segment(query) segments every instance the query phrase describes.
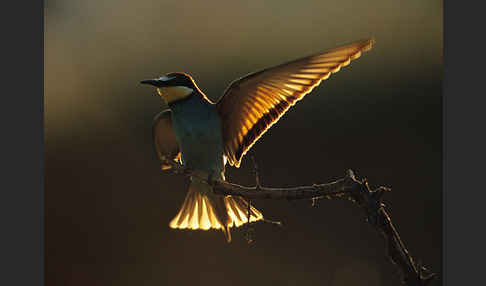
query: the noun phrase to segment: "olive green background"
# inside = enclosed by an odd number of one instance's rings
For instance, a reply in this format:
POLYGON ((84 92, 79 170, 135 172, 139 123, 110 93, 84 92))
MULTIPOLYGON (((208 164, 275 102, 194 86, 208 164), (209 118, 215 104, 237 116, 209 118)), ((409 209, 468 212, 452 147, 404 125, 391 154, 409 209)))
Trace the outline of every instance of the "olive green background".
MULTIPOLYGON (((350 167, 360 177, 366 177, 373 186, 384 185, 394 188, 384 200, 398 229, 411 254, 434 271, 441 273, 442 219, 441 213, 442 165, 442 2, 417 0, 339 1, 89 1, 49 1, 45 1, 45 137, 46 285, 399 285, 398 272, 386 257, 382 238, 364 219, 364 214, 350 202, 322 200, 313 208, 310 201, 254 201, 268 219, 282 220, 284 227, 260 223, 254 225, 255 243, 247 245, 244 229, 233 231, 233 242, 227 245, 218 231, 177 231, 169 229, 168 224, 182 203, 188 182, 186 178, 161 174, 152 147, 151 123, 154 115, 166 107, 152 88, 138 83, 141 79, 156 77, 172 71, 191 73, 201 89, 215 101, 231 81, 250 72, 370 36, 376 39, 375 47, 323 83, 292 109, 258 141, 251 152, 259 163, 262 183, 267 186, 292 186, 327 182, 342 177, 350 167)), ((251 161, 246 156, 240 169, 228 168, 227 177, 231 182, 252 185, 251 161)))

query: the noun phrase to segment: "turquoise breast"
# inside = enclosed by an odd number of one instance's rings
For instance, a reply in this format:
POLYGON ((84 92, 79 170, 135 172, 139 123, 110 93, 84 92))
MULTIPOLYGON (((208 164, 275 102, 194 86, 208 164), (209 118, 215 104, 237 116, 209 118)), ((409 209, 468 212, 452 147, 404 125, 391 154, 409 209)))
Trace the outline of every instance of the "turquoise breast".
POLYGON ((224 172, 222 131, 220 118, 214 106, 197 95, 195 95, 185 101, 178 102, 171 106, 173 127, 176 138, 180 146, 183 164, 187 167, 194 169, 216 174, 223 174, 224 172))

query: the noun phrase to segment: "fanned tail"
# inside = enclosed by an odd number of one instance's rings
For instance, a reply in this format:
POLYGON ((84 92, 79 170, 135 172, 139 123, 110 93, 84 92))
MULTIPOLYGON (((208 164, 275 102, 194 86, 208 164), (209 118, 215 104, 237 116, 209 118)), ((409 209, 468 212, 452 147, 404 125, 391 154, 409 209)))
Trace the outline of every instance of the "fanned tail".
MULTIPOLYGON (((248 222, 248 204, 246 200, 240 197, 226 196, 225 197, 214 194, 210 185, 196 180, 192 180, 185 199, 177 215, 170 221, 169 227, 176 229, 187 229, 198 230, 221 229, 229 243, 231 239, 230 227, 239 227, 248 222)), ((263 219, 263 214, 251 205, 250 212, 250 222, 258 221, 263 219)))

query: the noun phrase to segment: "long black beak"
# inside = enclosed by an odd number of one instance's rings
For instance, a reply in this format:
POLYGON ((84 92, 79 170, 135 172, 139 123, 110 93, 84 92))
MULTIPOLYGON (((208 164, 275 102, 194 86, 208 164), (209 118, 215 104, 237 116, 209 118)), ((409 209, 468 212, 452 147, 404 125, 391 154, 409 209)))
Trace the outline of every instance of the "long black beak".
POLYGON ((152 85, 156 87, 161 87, 163 85, 163 81, 162 81, 155 79, 151 79, 147 80, 143 80, 139 83, 143 84, 147 84, 152 85))

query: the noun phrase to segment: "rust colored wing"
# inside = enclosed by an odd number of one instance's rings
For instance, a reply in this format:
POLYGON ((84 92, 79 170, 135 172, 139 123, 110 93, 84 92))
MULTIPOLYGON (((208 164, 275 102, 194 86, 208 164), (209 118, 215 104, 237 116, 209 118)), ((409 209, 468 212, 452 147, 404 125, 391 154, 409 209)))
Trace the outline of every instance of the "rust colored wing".
POLYGON ((152 129, 153 133, 154 147, 157 157, 161 160, 162 164, 161 169, 166 170, 172 167, 164 162, 164 159, 168 160, 172 160, 176 162, 180 161, 181 154, 179 148, 174 132, 172 128, 171 111, 169 110, 164 110, 156 115, 153 121, 153 127, 152 129))
POLYGON ((347 66, 353 60, 359 57, 362 52, 370 50, 374 42, 374 39, 367 39, 289 62, 248 75, 233 82, 226 90, 222 97, 217 103, 217 108, 223 122, 223 136, 225 157, 230 165, 239 167, 241 159, 257 140, 292 106, 301 99, 323 80, 327 79, 331 74, 339 71, 341 67, 347 66))

